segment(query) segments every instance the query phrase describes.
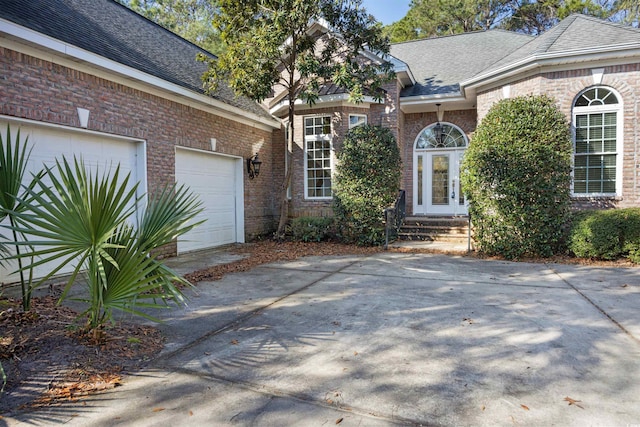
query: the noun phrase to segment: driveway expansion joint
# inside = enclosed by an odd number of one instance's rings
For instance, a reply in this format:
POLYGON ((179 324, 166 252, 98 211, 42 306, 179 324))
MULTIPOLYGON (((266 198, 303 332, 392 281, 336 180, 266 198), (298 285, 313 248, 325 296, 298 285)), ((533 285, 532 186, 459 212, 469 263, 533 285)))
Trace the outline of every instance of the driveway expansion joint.
POLYGON ((619 322, 615 319, 601 307, 586 295, 567 280, 563 276, 563 275, 556 270, 551 266, 548 265, 551 270, 555 274, 566 284, 583 298, 598 311, 608 319, 635 342, 635 343, 640 345, 640 338, 635 336, 619 322))
POLYGON ((351 267, 362 260, 359 259, 351 262, 344 266, 332 272, 327 272, 321 277, 307 284, 284 295, 279 297, 270 303, 252 310, 236 319, 214 330, 210 331, 190 342, 168 353, 159 356, 152 362, 154 366, 162 368, 167 368, 166 361, 179 354, 187 350, 196 346, 206 340, 212 337, 234 328, 261 314, 268 309, 273 306, 292 296, 302 292, 310 288, 318 283, 351 267))

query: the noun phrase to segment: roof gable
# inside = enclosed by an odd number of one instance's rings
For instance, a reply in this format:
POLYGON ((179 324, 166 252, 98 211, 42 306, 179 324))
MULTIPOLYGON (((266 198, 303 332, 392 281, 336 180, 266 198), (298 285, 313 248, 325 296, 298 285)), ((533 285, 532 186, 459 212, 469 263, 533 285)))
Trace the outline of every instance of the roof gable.
POLYGON ((406 63, 412 71, 416 84, 403 90, 401 96, 405 97, 412 96, 460 94, 460 82, 472 77, 500 59, 526 44, 532 40, 532 36, 501 30, 489 30, 442 37, 425 39, 395 44, 391 45, 391 54, 406 63))
POLYGON ((557 25, 486 69, 484 73, 489 74, 502 68, 511 66, 524 61, 538 57, 550 55, 557 56, 568 55, 573 52, 596 50, 607 50, 617 46, 628 44, 640 45, 640 30, 632 27, 610 22, 584 15, 574 14, 564 19, 557 25))

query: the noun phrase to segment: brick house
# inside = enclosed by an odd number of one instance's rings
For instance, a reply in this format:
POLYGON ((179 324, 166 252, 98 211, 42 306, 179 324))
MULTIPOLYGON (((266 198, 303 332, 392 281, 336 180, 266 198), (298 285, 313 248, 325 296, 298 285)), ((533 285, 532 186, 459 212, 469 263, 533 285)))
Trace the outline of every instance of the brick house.
POLYGON ((278 190, 287 167, 293 168, 290 216, 331 215, 331 177, 335 167, 335 155, 348 128, 366 123, 390 127, 398 139, 404 165, 401 186, 407 193, 407 210, 410 215, 465 216, 468 209, 459 188, 458 166, 475 128, 493 102, 506 97, 545 93, 555 97, 574 129, 575 148, 573 196, 577 206, 638 206, 640 202, 640 120, 640 34, 639 30, 575 14, 539 37, 494 30, 394 44, 387 59, 393 63, 398 79, 387 85, 384 103, 369 99, 353 105, 340 87, 327 86, 316 104, 297 106, 295 145, 291 165, 285 165, 285 133, 282 120, 287 115, 280 98, 268 99, 266 107, 235 95, 223 84, 213 95, 204 94, 200 77, 207 67, 194 59, 203 50, 111 0, 4 0, 0 9, 0 130, 20 127, 33 146, 32 169, 37 170, 61 156, 81 155, 88 164, 108 169, 118 163, 140 183, 140 195, 176 181, 187 184, 204 201, 206 223, 167 250, 167 255, 248 240, 274 230, 279 212, 278 190), (246 171, 246 160, 257 153, 263 162, 260 175, 251 180, 246 171))
MULTIPOLYGON (((176 181, 186 183, 203 200, 207 221, 175 246, 167 248, 167 254, 189 251, 251 239, 274 229, 273 165, 271 161, 273 130, 280 129, 281 123, 255 102, 235 96, 224 84, 210 97, 203 92, 200 78, 207 66, 195 60, 197 54, 206 52, 112 0, 4 0, 0 9, 0 131, 4 134, 8 122, 14 134, 19 127, 32 146, 31 167, 34 172, 62 155, 81 155, 87 164, 105 169, 119 164, 139 182, 141 195, 176 181), (264 160, 259 177, 249 180, 246 171, 246 159, 257 153, 264 160)), ((0 274, 6 280, 6 270, 0 274)))
MULTIPOLYGON (((390 127, 396 135, 403 160, 402 188, 406 190, 408 215, 466 216, 467 206, 459 184, 459 163, 477 125, 493 103, 500 99, 531 94, 547 94, 554 97, 572 125, 575 143, 572 197, 577 207, 623 207, 640 205, 640 125, 638 114, 640 102, 640 30, 581 15, 572 15, 542 35, 535 37, 501 30, 493 30, 406 42, 392 45, 390 59, 396 68, 397 80, 387 86, 387 98, 383 104, 371 100, 357 105, 349 103, 346 95, 337 88, 327 87, 316 105, 299 105, 295 126, 297 145, 294 149, 291 215, 329 215, 331 211, 331 173, 335 165, 335 151, 339 149, 344 134, 352 126, 365 123, 390 127)), ((284 119, 287 113, 280 102, 269 103, 271 113, 284 119)), ((274 153, 284 152, 284 143, 282 137, 274 139, 274 153)))

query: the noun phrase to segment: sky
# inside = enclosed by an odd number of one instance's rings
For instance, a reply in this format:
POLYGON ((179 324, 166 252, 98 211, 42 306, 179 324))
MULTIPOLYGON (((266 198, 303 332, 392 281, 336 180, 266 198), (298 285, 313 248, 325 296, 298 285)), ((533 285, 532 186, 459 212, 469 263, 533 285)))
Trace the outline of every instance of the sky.
POLYGON ((363 4, 367 11, 374 16, 377 20, 385 25, 390 24, 399 20, 405 16, 409 9, 410 0, 363 0, 363 4))

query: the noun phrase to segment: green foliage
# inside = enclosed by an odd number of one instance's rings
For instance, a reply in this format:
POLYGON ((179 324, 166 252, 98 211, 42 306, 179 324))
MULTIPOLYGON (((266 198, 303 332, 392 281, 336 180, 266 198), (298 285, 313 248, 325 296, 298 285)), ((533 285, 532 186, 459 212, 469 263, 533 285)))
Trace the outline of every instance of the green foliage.
POLYGON ((604 19, 609 18, 614 12, 612 1, 576 0, 523 0, 508 18, 503 21, 503 26, 505 29, 518 31, 534 35, 538 35, 555 25, 561 20, 574 13, 579 13, 593 16, 604 19))
POLYGON ((184 298, 174 282, 189 284, 155 258, 153 250, 170 242, 196 225, 190 223, 199 211, 199 202, 183 187, 171 186, 150 199, 137 229, 130 225, 136 202, 136 185, 128 189, 129 176, 121 178, 119 165, 112 174, 88 173, 83 162, 76 159, 72 166, 64 157, 47 175, 51 183, 37 177, 34 190, 29 190, 28 210, 19 214, 21 225, 15 229, 30 237, 30 251, 23 255, 39 259, 32 266, 50 263, 54 266, 40 282, 46 280, 68 264, 74 265, 74 269, 62 295, 64 299, 79 273, 85 271, 89 294, 87 314, 89 319, 88 329, 93 331, 97 340, 103 324, 112 319, 112 310, 116 309, 147 317, 139 308, 164 306, 170 301, 181 303, 184 298))
POLYGON ((527 256, 550 256, 561 251, 570 204, 570 178, 572 149, 568 123, 551 98, 544 96, 531 96, 503 100, 494 105, 479 125, 463 160, 461 182, 469 203, 469 211, 474 225, 475 239, 481 251, 490 254, 499 254, 511 259, 527 256))
MULTIPOLYGON (((20 201, 27 197, 23 185, 27 172, 27 166, 31 151, 27 149, 28 137, 21 144, 19 128, 14 142, 11 133, 10 125, 7 125, 6 136, 4 141, 0 133, 0 222, 8 218, 11 227, 16 225, 16 215, 27 208, 26 204, 20 201)), ((11 229, 13 241, 7 241, 4 236, 0 236, 0 254, 2 258, 2 263, 6 264, 11 255, 9 249, 9 245, 14 245, 17 255, 22 295, 22 306, 24 311, 28 311, 30 307, 31 296, 34 288, 32 281, 32 269, 27 269, 29 278, 25 278, 25 272, 20 255, 20 246, 15 243, 26 240, 24 236, 15 229, 11 229)), ((31 189, 35 185, 32 179, 26 186, 31 189)))
POLYGON ((121 3, 154 22, 214 54, 220 54, 225 50, 219 34, 215 29, 212 22, 217 9, 216 0, 122 0, 121 3))
POLYGON ((412 0, 409 12, 399 21, 385 28, 385 32, 390 36, 392 43, 429 37, 456 34, 499 27, 524 33, 537 35, 550 28, 561 20, 573 13, 580 13, 614 21, 632 22, 638 15, 637 0, 495 0, 412 0))
MULTIPOLYGON (((394 77, 391 61, 371 61, 362 54, 368 52, 384 57, 390 51, 389 41, 383 34, 381 25, 363 9, 361 0, 218 0, 218 11, 214 23, 228 49, 217 59, 199 58, 209 63, 209 70, 202 77, 209 92, 214 92, 221 81, 227 82, 236 93, 260 102, 273 95, 273 88, 281 88, 287 93, 289 136, 286 162, 291 165, 291 152, 294 145, 295 102, 299 99, 311 104, 317 101, 322 87, 331 82, 347 90, 351 101, 362 102, 365 94, 381 100, 386 96, 382 86, 394 77), (329 29, 311 32, 309 27, 324 22, 329 29)), ((289 168, 280 187, 280 219, 276 236, 283 237, 288 219, 288 205, 287 190, 290 186, 293 167, 289 168)))
POLYGON ((330 217, 299 217, 292 220, 289 228, 289 232, 293 241, 314 242, 320 242, 330 239, 334 233, 334 219, 330 217))
POLYGON ((623 209, 584 211, 578 212, 573 215, 569 241, 569 250, 578 257, 592 258, 610 260, 626 257, 635 263, 640 263, 640 207, 623 209))
POLYGON ((353 128, 347 133, 341 150, 337 153, 338 157, 334 193, 334 213, 340 235, 347 242, 352 242, 362 245, 380 245, 384 243, 385 234, 383 211, 394 203, 398 191, 401 169, 400 153, 394 136, 390 129, 377 126, 366 125, 353 128))
POLYGON ((390 26, 386 29, 393 42, 400 42, 414 39, 448 35, 488 29, 493 27, 499 18, 503 17, 513 5, 513 1, 508 0, 413 0, 409 11, 405 17, 390 26))
POLYGON ((362 9, 361 0, 347 0, 338 2, 331 0, 219 0, 219 9, 214 22, 227 46, 226 52, 217 60, 210 61, 210 72, 204 76, 212 87, 221 80, 227 80, 237 93, 259 101, 270 96, 274 85, 279 84, 293 91, 290 95, 312 102, 317 99, 321 84, 329 80, 348 90, 353 100, 357 102, 362 101, 366 89, 369 95, 381 98, 385 96, 380 85, 388 79, 391 67, 388 63, 380 64, 360 60, 363 49, 378 54, 386 54, 389 50, 388 40, 383 37, 380 25, 362 9), (325 35, 322 43, 317 43, 319 35, 308 33, 310 23, 326 21, 333 32, 325 35))

